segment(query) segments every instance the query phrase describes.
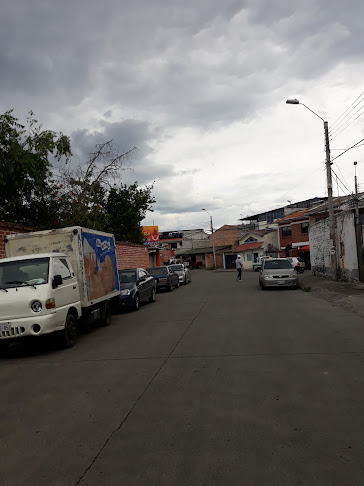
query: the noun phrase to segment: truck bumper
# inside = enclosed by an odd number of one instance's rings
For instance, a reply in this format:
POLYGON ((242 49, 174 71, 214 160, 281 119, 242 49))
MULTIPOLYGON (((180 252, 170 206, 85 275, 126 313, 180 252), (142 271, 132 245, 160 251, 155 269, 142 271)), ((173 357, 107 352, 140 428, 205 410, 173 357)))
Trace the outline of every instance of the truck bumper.
POLYGON ((64 329, 64 321, 59 322, 60 316, 56 313, 53 314, 43 315, 26 318, 24 318, 2 321, 1 324, 6 323, 10 323, 11 327, 11 331, 0 331, 0 340, 9 339, 14 339, 29 336, 38 336, 51 333, 55 331, 64 329))

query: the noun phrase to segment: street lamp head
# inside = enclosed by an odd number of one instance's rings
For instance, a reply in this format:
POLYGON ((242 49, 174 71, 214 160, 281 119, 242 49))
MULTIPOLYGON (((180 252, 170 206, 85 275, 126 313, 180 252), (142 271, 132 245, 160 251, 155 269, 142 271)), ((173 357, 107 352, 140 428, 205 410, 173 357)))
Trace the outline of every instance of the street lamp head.
POLYGON ((286 99, 286 104, 298 104, 300 103, 298 99, 288 99, 287 101, 286 99))

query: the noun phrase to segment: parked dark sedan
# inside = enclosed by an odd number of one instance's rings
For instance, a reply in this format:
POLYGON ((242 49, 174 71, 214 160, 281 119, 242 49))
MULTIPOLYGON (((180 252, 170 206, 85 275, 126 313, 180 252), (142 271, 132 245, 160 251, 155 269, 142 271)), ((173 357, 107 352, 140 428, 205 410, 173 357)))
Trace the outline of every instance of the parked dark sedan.
POLYGON ((138 310, 140 306, 140 302, 148 299, 151 302, 155 302, 156 298, 156 281, 145 269, 139 268, 132 269, 126 269, 118 271, 121 293, 119 297, 119 305, 131 308, 135 310, 138 310))
POLYGON ((170 267, 166 266, 156 267, 146 269, 155 279, 157 284, 157 289, 164 288, 171 292, 174 288, 178 288, 180 285, 179 281, 179 277, 170 267))

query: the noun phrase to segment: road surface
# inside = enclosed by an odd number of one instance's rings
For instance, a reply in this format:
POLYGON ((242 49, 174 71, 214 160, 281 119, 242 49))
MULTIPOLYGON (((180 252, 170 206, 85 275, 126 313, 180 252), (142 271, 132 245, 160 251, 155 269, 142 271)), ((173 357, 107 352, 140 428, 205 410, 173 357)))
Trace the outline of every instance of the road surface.
POLYGON ((76 347, 65 351, 48 349, 43 342, 35 349, 21 346, 8 357, 0 359, 0 482, 1 486, 142 485, 364 485, 364 319, 299 290, 260 291, 256 273, 243 273, 243 282, 237 282, 233 272, 192 271, 192 283, 170 293, 159 293, 155 304, 144 304, 139 311, 119 314, 110 327, 97 329, 81 337, 76 347))

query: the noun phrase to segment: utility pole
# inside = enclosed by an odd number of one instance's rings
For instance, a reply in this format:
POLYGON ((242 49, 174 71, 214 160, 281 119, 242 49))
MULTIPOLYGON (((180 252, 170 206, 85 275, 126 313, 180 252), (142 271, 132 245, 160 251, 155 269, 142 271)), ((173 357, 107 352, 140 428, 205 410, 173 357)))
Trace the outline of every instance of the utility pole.
POLYGON ((354 162, 355 170, 355 175, 354 179, 355 183, 355 188, 354 211, 354 220, 356 240, 358 267, 359 279, 362 283, 364 280, 364 262, 362 244, 362 228, 360 223, 359 214, 359 210, 358 191, 356 169, 357 161, 354 162))
POLYGON ((334 212, 333 201, 332 178, 330 152, 329 137, 328 122, 324 121, 325 142, 326 160, 326 168, 327 182, 328 198, 329 220, 330 239, 331 243, 330 254, 331 263, 332 279, 337 281, 337 263, 336 240, 335 219, 334 212))
POLYGON ((337 263, 336 240, 336 234, 333 201, 332 178, 331 170, 330 149, 328 122, 326 121, 319 115, 305 104, 300 102, 298 99, 289 99, 285 102, 288 104, 299 105, 303 106, 316 116, 321 119, 324 125, 325 142, 326 162, 327 187, 328 193, 329 224, 331 245, 330 250, 331 276, 333 280, 337 280, 338 276, 337 273, 337 263))
POLYGON ((213 251, 214 265, 214 269, 216 269, 216 254, 215 247, 214 236, 213 232, 214 233, 212 220, 212 216, 210 214, 211 231, 212 240, 213 246, 213 251))
POLYGON ((212 241, 213 247, 213 251, 214 265, 214 269, 216 269, 216 255, 215 246, 214 237, 213 232, 214 234, 213 226, 212 217, 208 211, 204 208, 203 207, 202 211, 206 211, 209 215, 210 216, 211 234, 212 241))

